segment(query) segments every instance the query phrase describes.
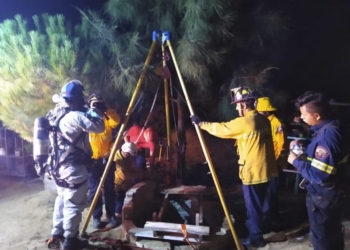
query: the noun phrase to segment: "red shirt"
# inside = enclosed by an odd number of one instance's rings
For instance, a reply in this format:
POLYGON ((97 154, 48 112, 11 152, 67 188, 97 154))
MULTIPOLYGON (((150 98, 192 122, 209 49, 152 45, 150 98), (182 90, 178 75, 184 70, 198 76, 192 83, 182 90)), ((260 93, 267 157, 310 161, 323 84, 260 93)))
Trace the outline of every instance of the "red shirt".
POLYGON ((127 136, 129 137, 129 141, 132 142, 136 142, 136 141, 138 137, 140 138, 139 139, 136 144, 139 150, 140 149, 145 148, 149 148, 150 150, 151 155, 152 155, 154 151, 156 138, 155 131, 151 128, 150 127, 145 129, 140 137, 139 136, 143 128, 137 125, 133 125, 128 131, 126 135, 127 136))

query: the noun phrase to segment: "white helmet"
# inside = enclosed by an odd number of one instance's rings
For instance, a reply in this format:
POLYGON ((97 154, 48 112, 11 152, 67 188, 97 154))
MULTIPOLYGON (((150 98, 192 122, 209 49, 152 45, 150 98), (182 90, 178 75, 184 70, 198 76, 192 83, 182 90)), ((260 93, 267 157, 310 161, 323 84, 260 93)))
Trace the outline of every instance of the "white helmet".
POLYGON ((122 145, 121 150, 126 153, 128 153, 132 156, 136 156, 138 149, 135 143, 129 142, 127 142, 122 145))

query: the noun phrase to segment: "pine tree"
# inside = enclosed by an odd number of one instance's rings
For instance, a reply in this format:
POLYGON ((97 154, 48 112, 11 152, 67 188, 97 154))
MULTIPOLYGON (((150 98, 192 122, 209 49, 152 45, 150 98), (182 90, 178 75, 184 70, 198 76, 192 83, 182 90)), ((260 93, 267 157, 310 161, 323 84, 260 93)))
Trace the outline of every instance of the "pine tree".
POLYGON ((59 93, 61 86, 69 80, 74 78, 79 79, 84 83, 86 89, 89 89, 94 78, 95 70, 91 65, 97 65, 96 60, 97 56, 94 57, 86 53, 86 42, 65 20, 63 15, 52 16, 45 14, 40 19, 37 15, 33 17, 33 28, 29 28, 28 22, 18 15, 12 20, 6 20, 0 24, 0 86, 1 90, 0 95, 0 119, 5 126, 17 132, 24 138, 30 141, 32 137, 32 130, 34 119, 45 114, 54 106, 51 99, 53 94, 59 93))
MULTIPOLYGON (((229 45, 233 37, 233 28, 235 16, 235 12, 231 11, 233 7, 231 0, 173 0, 169 1, 155 0, 109 0, 105 7, 105 12, 114 25, 118 26, 119 34, 129 34, 129 36, 137 34, 140 39, 138 46, 142 48, 141 61, 137 60, 132 63, 137 65, 142 63, 150 46, 152 30, 165 30, 170 31, 172 44, 175 50, 176 56, 182 75, 187 83, 190 83, 194 88, 189 88, 191 95, 200 95, 207 96, 210 94, 209 87, 213 82, 212 74, 221 67, 224 63, 225 56, 228 52, 229 45)), ((180 96, 181 90, 177 88, 180 92, 178 93, 176 102, 177 106, 178 152, 178 163, 184 167, 184 160, 186 140, 185 135, 185 105, 180 96)), ((120 84, 120 78, 113 77, 116 74, 112 74, 115 86, 120 84)), ((123 81, 123 84, 131 86, 134 91, 133 81, 123 81)), ((174 76, 172 79, 175 85, 177 78, 174 69, 172 73, 174 76)), ((147 85, 147 89, 153 85, 147 85)), ((134 72, 139 76, 139 72, 134 72)))
MULTIPOLYGON (((228 110, 229 99, 226 98, 229 88, 227 84, 233 76, 238 74, 233 72, 251 62, 246 59, 247 55, 255 60, 263 57, 265 48, 277 47, 277 43, 284 34, 285 27, 280 13, 272 10, 256 1, 251 8, 245 1, 215 0, 109 0, 105 6, 105 12, 111 21, 112 25, 117 26, 118 35, 137 36, 139 40, 138 45, 141 53, 139 58, 134 58, 126 67, 142 64, 151 41, 151 34, 153 30, 167 30, 171 32, 171 41, 175 48, 176 55, 181 72, 187 84, 191 97, 198 97, 206 102, 206 107, 210 106, 215 109, 223 107, 221 114, 228 110), (218 106, 217 101, 223 88, 225 90, 226 105, 218 106)), ((179 150, 184 153, 183 149, 186 145, 184 121, 186 114, 184 104, 178 94, 177 102, 179 150)), ((131 92, 134 88, 135 77, 121 79, 115 70, 110 75, 113 85, 126 86, 131 86, 131 92)), ((139 75, 139 71, 130 70, 132 74, 139 75)))

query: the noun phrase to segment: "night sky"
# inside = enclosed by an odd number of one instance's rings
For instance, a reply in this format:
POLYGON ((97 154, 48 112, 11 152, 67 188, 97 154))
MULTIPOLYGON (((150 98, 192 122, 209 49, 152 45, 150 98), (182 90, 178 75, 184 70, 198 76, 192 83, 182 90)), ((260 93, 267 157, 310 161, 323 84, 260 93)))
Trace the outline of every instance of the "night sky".
POLYGON ((4 19, 13 18, 15 14, 20 14, 24 17, 29 19, 34 15, 41 15, 42 13, 55 14, 64 14, 71 22, 75 23, 80 20, 80 13, 74 8, 77 7, 82 9, 87 8, 96 10, 100 9, 107 0, 0 0, 0 21, 3 21, 4 19))
MULTIPOLYGON (((274 8, 280 9, 288 19, 288 23, 290 31, 288 38, 285 42, 278 60, 270 63, 279 68, 271 80, 274 85, 289 92, 294 95, 298 95, 304 91, 310 89, 326 91, 336 98, 337 101, 343 101, 350 102, 350 1, 340 0, 266 0, 265 2, 274 6, 274 8)), ((78 11, 73 7, 83 8, 99 9, 107 0, 0 0, 0 22, 8 18, 12 18, 16 14, 20 14, 26 18, 44 13, 55 14, 64 13, 66 18, 75 23, 79 21, 80 17, 78 11)), ((249 0, 252 2, 257 2, 254 0, 249 0)))

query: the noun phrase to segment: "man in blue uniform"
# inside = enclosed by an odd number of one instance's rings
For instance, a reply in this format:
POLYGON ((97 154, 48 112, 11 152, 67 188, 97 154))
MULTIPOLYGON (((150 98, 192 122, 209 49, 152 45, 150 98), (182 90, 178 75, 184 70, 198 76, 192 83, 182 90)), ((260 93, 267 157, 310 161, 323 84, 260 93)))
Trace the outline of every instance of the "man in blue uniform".
MULTIPOLYGON (((307 151, 305 155, 299 157, 292 152, 289 154, 288 162, 295 166, 306 181, 305 187, 308 192, 306 203, 308 212, 310 229, 310 237, 314 249, 321 250, 340 250, 344 249, 344 240, 342 231, 341 216, 341 178, 344 174, 348 151, 343 132, 340 128, 337 121, 332 117, 330 110, 329 99, 323 94, 309 91, 299 97, 296 104, 301 113, 301 119, 310 126, 313 133, 313 138, 311 142, 307 147, 307 151)), ((293 148, 297 141, 292 141, 290 147, 293 148)))

